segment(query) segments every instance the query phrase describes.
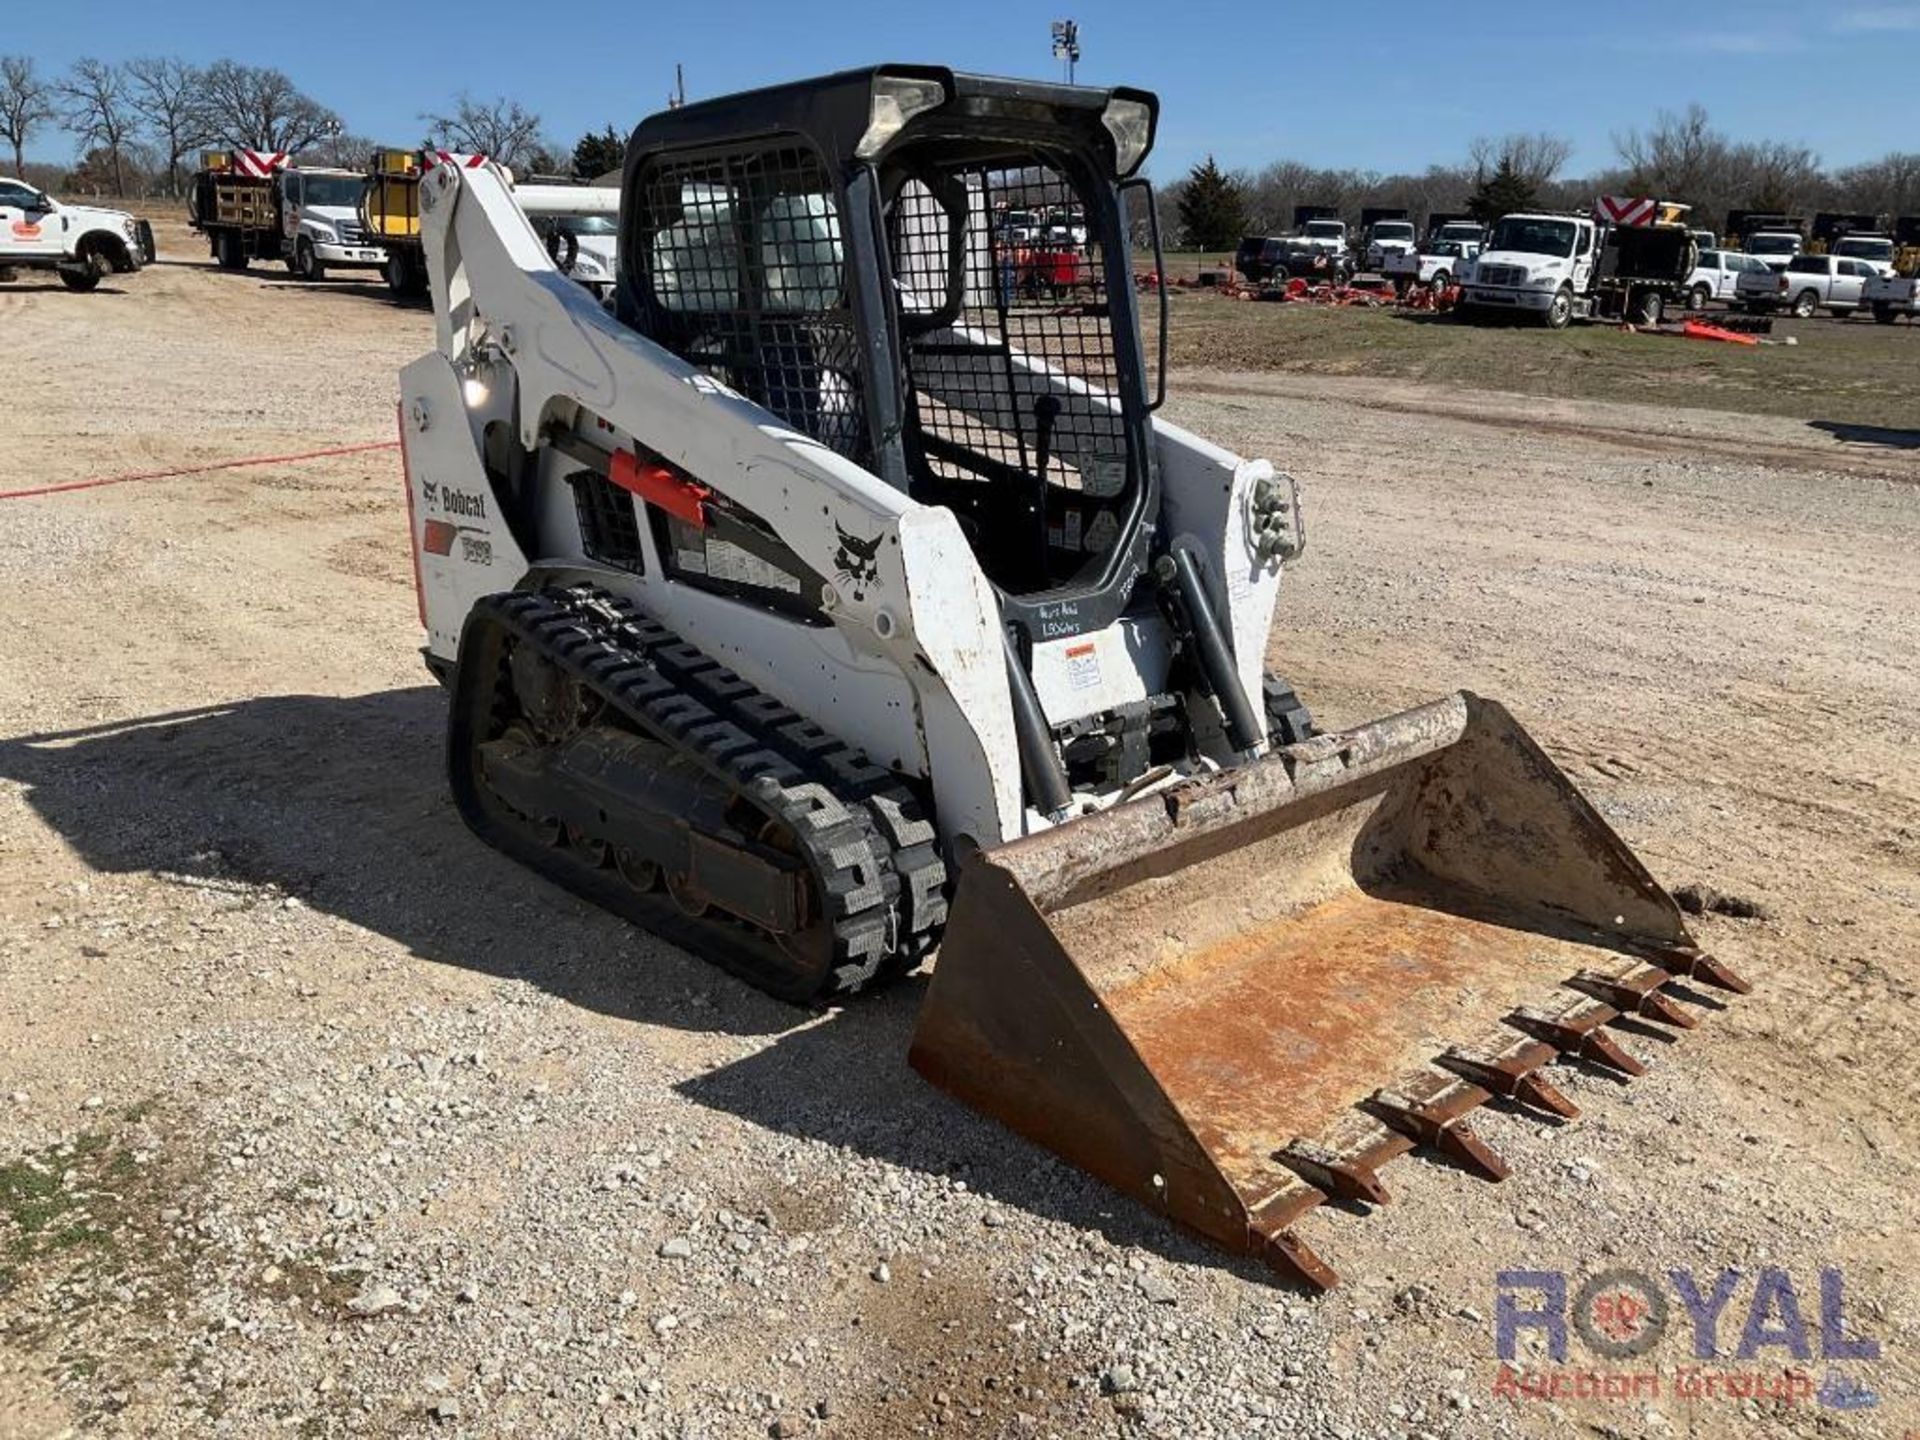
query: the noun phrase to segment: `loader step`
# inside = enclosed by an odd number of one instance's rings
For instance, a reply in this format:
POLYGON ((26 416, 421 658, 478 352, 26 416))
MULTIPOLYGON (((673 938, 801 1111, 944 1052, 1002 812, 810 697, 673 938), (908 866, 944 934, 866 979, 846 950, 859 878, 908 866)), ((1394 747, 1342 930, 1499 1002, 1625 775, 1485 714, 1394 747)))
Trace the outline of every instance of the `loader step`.
POLYGON ((566 887, 666 937, 780 998, 805 1003, 848 993, 915 964, 931 951, 946 917, 946 866, 917 797, 895 777, 625 602, 588 586, 487 596, 476 604, 463 631, 449 718, 448 765, 456 806, 479 837, 566 887))

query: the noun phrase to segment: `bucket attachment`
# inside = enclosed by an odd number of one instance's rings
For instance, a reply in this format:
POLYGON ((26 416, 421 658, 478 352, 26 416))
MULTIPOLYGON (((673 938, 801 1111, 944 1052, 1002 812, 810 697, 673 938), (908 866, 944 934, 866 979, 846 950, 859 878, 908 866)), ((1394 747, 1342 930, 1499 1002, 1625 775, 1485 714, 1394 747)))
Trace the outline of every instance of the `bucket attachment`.
POLYGON ((1696 1021, 1663 987, 1686 978, 1741 992, 1746 985, 1696 947, 1674 902, 1531 738, 1500 705, 1464 692, 1348 732, 1326 736, 971 857, 964 870, 910 1058, 932 1082, 1192 1230, 1318 1289, 1337 1278, 1287 1227, 1324 1199, 1383 1204, 1382 1163, 1421 1145, 1493 1181, 1507 1168, 1461 1118, 1494 1096, 1551 1116, 1578 1112, 1539 1072, 1563 1053, 1626 1075, 1643 1068, 1601 1029, 1623 1015, 1690 1028, 1696 1021))

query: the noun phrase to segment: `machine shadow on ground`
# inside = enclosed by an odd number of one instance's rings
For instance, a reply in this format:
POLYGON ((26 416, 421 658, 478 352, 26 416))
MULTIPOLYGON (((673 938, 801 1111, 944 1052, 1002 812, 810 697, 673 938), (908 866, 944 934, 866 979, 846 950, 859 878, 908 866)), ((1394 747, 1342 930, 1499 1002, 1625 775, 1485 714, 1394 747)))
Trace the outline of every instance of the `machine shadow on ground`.
POLYGON ((678 1087, 690 1100, 774 1131, 819 1140, 966 1185, 992 1201, 1101 1231, 1113 1242, 1279 1284, 1266 1270, 1185 1236, 1122 1196, 934 1090, 907 1066, 906 1053, 926 985, 920 975, 816 1017, 773 1000, 539 878, 488 848, 465 828, 447 794, 442 764, 445 700, 440 689, 426 686, 352 697, 279 696, 0 741, 0 778, 19 785, 32 809, 98 872, 145 872, 275 888, 317 910, 398 941, 424 959, 536 985, 560 999, 619 1019, 777 1042, 678 1087))
MULTIPOLYGON (((68 288, 56 278, 43 281, 17 280, 0 283, 0 297, 18 294, 34 294, 66 292, 68 288)), ((87 300, 97 297, 125 295, 125 291, 115 286, 103 284, 88 292, 74 292, 80 300, 87 300)))
POLYGON ((1825 420, 1808 421, 1810 428, 1826 433, 1843 442, 1909 450, 1920 449, 1920 430, 1847 423, 1825 420))
POLYGON ((774 1034, 795 1025, 799 1013, 732 982, 707 966, 552 886, 488 848, 465 828, 447 795, 442 758, 446 700, 438 687, 424 686, 354 697, 269 697, 0 742, 0 777, 23 785, 29 805, 95 868, 105 872, 160 872, 210 881, 274 887, 314 908, 394 939, 426 959, 538 985, 565 1000, 620 1018, 691 1030, 752 1035, 774 1034))

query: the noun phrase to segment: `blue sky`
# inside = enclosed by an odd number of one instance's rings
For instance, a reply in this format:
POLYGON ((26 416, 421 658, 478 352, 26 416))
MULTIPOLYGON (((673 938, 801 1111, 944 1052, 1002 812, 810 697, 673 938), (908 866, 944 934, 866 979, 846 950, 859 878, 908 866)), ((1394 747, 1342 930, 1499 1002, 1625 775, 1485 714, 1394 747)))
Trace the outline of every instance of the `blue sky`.
MULTIPOLYGON (((1152 174, 1169 179, 1209 150, 1230 168, 1286 157, 1318 165, 1400 170, 1460 158, 1472 136, 1546 128, 1574 141, 1573 174, 1611 163, 1611 135, 1696 100, 1733 137, 1794 139, 1838 166, 1917 146, 1908 105, 1920 56, 1920 4, 1743 1, 1729 6, 1618 0, 1597 6, 1454 3, 1380 7, 1369 26, 1359 5, 1147 0, 1036 4, 769 0, 543 4, 495 0, 424 6, 351 0, 241 7, 198 0, 89 0, 77 25, 72 6, 0 0, 11 13, 0 29, 0 51, 33 55, 43 70, 59 70, 84 53, 115 61, 151 53, 276 65, 371 139, 406 143, 420 138, 419 113, 444 106, 458 90, 514 96, 544 116, 549 134, 565 142, 611 121, 623 132, 665 100, 676 59, 686 64, 689 96, 698 97, 878 60, 920 60, 1003 74, 1058 75, 1048 52, 1048 20, 1071 13, 1082 27, 1083 82, 1137 84, 1160 92, 1164 119, 1152 174)), ((65 161, 74 149, 68 137, 47 133, 30 147, 33 158, 65 161)))

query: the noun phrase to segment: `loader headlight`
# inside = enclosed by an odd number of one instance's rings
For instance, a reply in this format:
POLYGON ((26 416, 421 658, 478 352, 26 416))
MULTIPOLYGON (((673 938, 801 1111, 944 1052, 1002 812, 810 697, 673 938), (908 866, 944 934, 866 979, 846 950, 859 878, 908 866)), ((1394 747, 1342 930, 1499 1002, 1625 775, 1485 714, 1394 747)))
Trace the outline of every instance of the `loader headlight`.
POLYGON ((858 159, 873 159, 915 116, 944 104, 947 97, 944 87, 938 80, 901 76, 877 75, 872 82, 869 125, 856 146, 855 154, 858 159))
POLYGON ((1102 114, 1103 123, 1114 140, 1116 151, 1116 175, 1122 179, 1130 177, 1144 159, 1152 139, 1154 111, 1150 104, 1138 99, 1116 96, 1109 101, 1102 114))

